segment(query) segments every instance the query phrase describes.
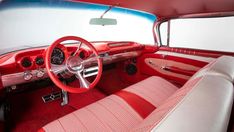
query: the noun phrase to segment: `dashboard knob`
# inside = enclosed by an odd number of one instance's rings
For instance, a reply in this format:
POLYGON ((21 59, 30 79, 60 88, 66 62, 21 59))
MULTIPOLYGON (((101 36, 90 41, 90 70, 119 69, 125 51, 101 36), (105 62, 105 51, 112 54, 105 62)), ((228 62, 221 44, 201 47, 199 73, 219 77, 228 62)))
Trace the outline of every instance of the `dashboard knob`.
POLYGON ((28 81, 32 79, 33 76, 31 72, 27 71, 25 72, 24 73, 24 80, 28 81))
POLYGON ((44 75, 45 74, 43 70, 38 70, 36 74, 36 75, 38 78, 42 78, 44 75))

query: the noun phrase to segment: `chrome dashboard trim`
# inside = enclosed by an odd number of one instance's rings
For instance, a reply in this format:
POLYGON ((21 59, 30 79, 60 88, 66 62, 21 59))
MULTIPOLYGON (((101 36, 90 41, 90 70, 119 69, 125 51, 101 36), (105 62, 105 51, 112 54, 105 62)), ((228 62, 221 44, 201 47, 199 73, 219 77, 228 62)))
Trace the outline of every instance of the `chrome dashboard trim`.
POLYGON ((48 75, 45 68, 44 69, 41 69, 29 71, 21 72, 12 74, 4 75, 2 77, 2 81, 3 87, 6 87, 15 85, 29 82, 38 80, 46 78, 48 78, 48 75), (28 80, 25 80, 24 78, 25 72, 29 72, 33 75, 32 79, 28 80), (44 73, 43 77, 38 78, 37 75, 38 72, 43 70, 44 72, 44 73))
MULTIPOLYGON (((25 83, 34 81, 43 79, 48 78, 48 76, 47 72, 45 68, 41 69, 39 69, 28 71, 27 71, 16 73, 4 75, 2 77, 2 81, 3 87, 7 87, 16 85, 25 83), (33 76, 32 79, 28 80, 28 81, 24 79, 25 72, 29 72, 32 73, 33 76), (37 73, 40 71, 44 71, 44 73, 43 77, 37 77, 37 73)), ((103 62, 103 64, 109 64, 115 62, 121 61, 132 58, 139 56, 141 52, 135 51, 131 51, 129 52, 119 53, 111 55, 110 55, 107 53, 100 53, 104 55, 101 55, 101 57, 99 53, 100 58, 102 58, 103 62)))
POLYGON ((103 64, 110 64, 111 63, 120 61, 125 60, 127 59, 136 57, 140 55, 140 52, 134 51, 130 51, 132 52, 128 52, 120 53, 112 55, 101 57, 103 60, 103 64))
POLYGON ((112 43, 107 45, 112 48, 115 47, 126 46, 130 46, 129 42, 123 42, 119 43, 112 43))

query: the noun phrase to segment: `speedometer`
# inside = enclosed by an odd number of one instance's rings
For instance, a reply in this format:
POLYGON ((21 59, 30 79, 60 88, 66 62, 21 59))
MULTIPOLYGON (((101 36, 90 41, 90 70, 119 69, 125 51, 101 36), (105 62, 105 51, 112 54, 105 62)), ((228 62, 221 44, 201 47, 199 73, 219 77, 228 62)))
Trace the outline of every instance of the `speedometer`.
POLYGON ((54 48, 54 49, 51 56, 51 63, 53 64, 60 65, 64 62, 65 58, 65 55, 63 51, 59 48, 54 48))

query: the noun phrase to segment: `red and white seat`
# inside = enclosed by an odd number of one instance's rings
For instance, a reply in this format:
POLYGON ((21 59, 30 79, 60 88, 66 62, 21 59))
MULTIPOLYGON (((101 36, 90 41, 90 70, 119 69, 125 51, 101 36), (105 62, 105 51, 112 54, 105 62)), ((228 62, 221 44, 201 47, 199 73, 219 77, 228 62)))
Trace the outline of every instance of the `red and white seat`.
MULTIPOLYGON (((217 76, 217 74, 202 74, 202 76, 190 79, 183 87, 179 89, 165 80, 159 77, 151 77, 127 88, 117 93, 103 99, 83 108, 71 113, 44 126, 40 131, 64 131, 68 132, 79 131, 152 131, 167 132, 175 131, 184 132, 191 131, 189 132, 205 131, 203 132, 212 131, 212 132, 219 131, 226 131, 231 111, 233 100, 233 83, 224 76, 217 76)), ((234 73, 227 73, 233 75, 234 73)), ((216 60, 219 61, 220 58, 216 60)))
POLYGON ((66 131, 70 132, 75 131, 96 131, 100 130, 111 131, 128 131, 130 130, 142 122, 145 118, 144 113, 144 108, 149 115, 155 108, 156 108, 164 101, 176 91, 179 89, 165 80, 159 77, 151 77, 131 86, 123 90, 126 92, 121 92, 107 97, 88 106, 78 110, 59 119, 43 127, 43 130, 48 131, 66 131), (132 106, 131 102, 138 104, 133 101, 143 102, 138 106, 132 106), (149 112, 145 109, 151 107, 149 112), (123 96, 130 97, 132 98, 127 99, 123 96), (140 110, 143 109, 143 111, 140 110))
POLYGON ((220 57, 215 60, 211 62, 201 69, 194 75, 193 74, 192 79, 200 77, 206 75, 210 75, 221 76, 226 79, 232 81, 230 82, 234 82, 234 57, 228 56, 222 56, 220 57))

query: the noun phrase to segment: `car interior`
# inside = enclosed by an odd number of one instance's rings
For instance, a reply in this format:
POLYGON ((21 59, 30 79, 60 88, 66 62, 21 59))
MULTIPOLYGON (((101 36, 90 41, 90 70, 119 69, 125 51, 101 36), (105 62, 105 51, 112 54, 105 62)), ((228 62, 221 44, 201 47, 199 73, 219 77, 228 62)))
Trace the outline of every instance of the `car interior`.
POLYGON ((0 103, 0 131, 13 132, 45 132, 128 131, 146 132, 150 131, 163 132, 229 132, 234 131, 234 113, 233 109, 234 89, 234 40, 233 36, 234 30, 234 0, 173 0, 169 1, 161 0, 58 0, 45 1, 41 0, 35 1, 21 0, 23 1, 0 0, 0 103))

